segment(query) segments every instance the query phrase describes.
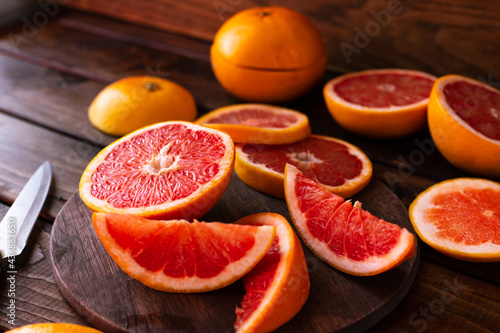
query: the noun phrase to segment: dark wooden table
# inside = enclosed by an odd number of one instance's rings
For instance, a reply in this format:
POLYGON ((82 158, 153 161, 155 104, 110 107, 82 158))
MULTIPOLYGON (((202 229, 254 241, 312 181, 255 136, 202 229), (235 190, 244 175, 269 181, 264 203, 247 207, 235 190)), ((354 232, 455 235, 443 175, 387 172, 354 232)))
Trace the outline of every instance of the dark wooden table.
MULTIPOLYGON (((15 296, 11 297, 5 268, 2 273, 0 287, 0 326, 2 330, 11 329, 8 305, 15 298, 15 326, 44 322, 66 322, 88 325, 63 298, 57 287, 50 267, 49 242, 53 221, 65 203, 78 188, 81 172, 100 149, 115 139, 94 129, 87 119, 87 109, 91 101, 104 86, 117 79, 132 75, 156 75, 173 80, 183 85, 194 94, 200 114, 221 106, 241 102, 224 91, 216 81, 210 67, 208 42, 71 10, 67 10, 32 30, 24 24, 3 29, 0 40, 0 218, 4 215, 31 174, 45 160, 49 160, 53 168, 53 180, 49 195, 24 253, 16 262, 15 296)), ((416 278, 409 292, 395 310, 369 331, 376 332, 440 332, 445 331, 468 332, 491 332, 500 330, 500 263, 465 263, 444 256, 422 243, 421 260, 416 278)), ((340 128, 329 115, 323 101, 320 86, 308 96, 287 106, 305 112, 310 116, 313 132, 340 138, 359 146, 371 159, 374 165, 374 176, 386 184, 408 206, 418 193, 440 180, 467 175, 447 163, 432 144, 429 134, 425 131, 400 140, 372 140, 353 135, 340 128)), ((339 73, 327 72, 323 83, 339 73)))

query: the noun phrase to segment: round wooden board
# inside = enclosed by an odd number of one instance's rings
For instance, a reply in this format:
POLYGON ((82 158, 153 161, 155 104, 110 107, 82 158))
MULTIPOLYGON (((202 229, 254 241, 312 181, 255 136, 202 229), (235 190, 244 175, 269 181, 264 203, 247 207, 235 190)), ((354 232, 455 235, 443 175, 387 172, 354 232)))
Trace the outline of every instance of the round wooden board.
MULTIPOLYGON (((91 220, 91 212, 76 193, 67 203, 56 218, 52 231, 50 248, 52 267, 59 288, 66 299, 92 325, 106 332, 232 332, 235 319, 235 308, 243 298, 244 290, 240 281, 217 291, 194 294, 180 294, 161 292, 150 288, 131 278, 119 268, 107 253, 94 232, 91 220)), ((311 288, 309 297, 304 307, 293 319, 277 331, 284 332, 314 332, 361 331, 370 328, 392 311, 406 294, 414 280, 418 267, 420 252, 418 243, 416 255, 412 259, 389 271, 373 277, 357 277, 340 272, 321 261, 303 244, 310 274, 311 288)), ((248 187, 233 175, 230 185, 219 202, 200 220, 230 222, 250 214, 266 211, 279 213, 291 220, 285 201, 262 194, 248 187)), ((362 201, 364 208, 374 215, 405 227, 414 233, 405 207, 387 187, 378 181, 374 180, 366 188, 352 199, 362 201)))

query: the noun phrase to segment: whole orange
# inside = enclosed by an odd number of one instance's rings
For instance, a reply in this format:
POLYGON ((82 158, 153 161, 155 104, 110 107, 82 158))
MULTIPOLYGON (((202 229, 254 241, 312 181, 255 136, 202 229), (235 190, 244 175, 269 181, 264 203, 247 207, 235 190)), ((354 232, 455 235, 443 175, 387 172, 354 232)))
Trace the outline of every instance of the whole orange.
POLYGON ((274 103, 285 102, 301 96, 314 87, 322 77, 325 71, 327 63, 327 55, 320 32, 311 20, 301 13, 287 8, 274 6, 276 7, 259 7, 243 10, 227 20, 218 31, 211 48, 211 61, 213 70, 217 79, 223 87, 238 98, 249 101, 274 103))
POLYGON ((88 114, 89 119, 93 126, 110 135, 121 136, 143 127, 160 122, 174 120, 193 121, 197 115, 195 100, 189 91, 175 82, 157 77, 147 76, 133 76, 116 81, 105 87, 94 99, 89 107, 88 114))

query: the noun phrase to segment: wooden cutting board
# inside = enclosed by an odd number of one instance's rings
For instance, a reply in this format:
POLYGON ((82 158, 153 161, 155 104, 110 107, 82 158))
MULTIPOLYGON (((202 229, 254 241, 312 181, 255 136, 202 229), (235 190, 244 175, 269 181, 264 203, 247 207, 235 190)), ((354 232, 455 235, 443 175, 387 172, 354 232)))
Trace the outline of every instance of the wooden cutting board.
MULTIPOLYGON (((179 294, 156 291, 131 278, 119 268, 107 253, 94 232, 91 220, 91 212, 82 202, 79 195, 75 193, 59 213, 52 229, 50 246, 52 267, 59 289, 71 305, 96 328, 108 332, 232 332, 235 319, 235 308, 243 298, 244 290, 240 281, 220 290, 195 294, 179 294)), ((392 270, 373 277, 357 277, 340 272, 321 261, 303 244, 310 274, 311 288, 309 297, 303 309, 289 322, 280 328, 278 332, 309 332, 362 331, 374 325, 394 309, 407 293, 416 275, 420 252, 418 245, 415 257, 392 270)), ((230 185, 219 202, 200 220, 231 222, 249 214, 267 211, 281 214, 291 221, 285 201, 262 194, 248 187, 233 175, 230 185)), ((414 233, 405 207, 387 187, 377 180, 373 180, 366 188, 353 198, 362 202, 364 207, 374 215, 405 227, 414 233)))

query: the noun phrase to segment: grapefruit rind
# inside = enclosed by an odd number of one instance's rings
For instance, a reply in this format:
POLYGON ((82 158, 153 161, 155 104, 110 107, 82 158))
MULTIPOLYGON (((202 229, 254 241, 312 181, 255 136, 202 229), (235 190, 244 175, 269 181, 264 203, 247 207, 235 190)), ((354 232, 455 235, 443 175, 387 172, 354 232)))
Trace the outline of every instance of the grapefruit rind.
POLYGON ((472 79, 457 75, 448 75, 440 78, 436 81, 431 92, 427 114, 429 130, 432 138, 436 146, 442 155, 452 164, 458 168, 478 175, 500 179, 500 142, 488 137, 474 129, 454 112, 447 102, 443 92, 445 85, 459 81, 465 81, 473 85, 479 86, 493 92, 498 95, 498 91, 484 83, 472 79))
POLYGON ((426 126, 426 114, 429 98, 425 98, 418 102, 404 106, 378 107, 367 107, 349 102, 336 94, 333 87, 342 81, 346 79, 363 75, 378 74, 409 74, 436 80, 436 77, 426 73, 418 71, 398 69, 379 69, 375 70, 368 70, 342 75, 327 82, 323 89, 323 94, 328 110, 336 122, 344 128, 359 135, 370 137, 386 139, 396 138, 408 135, 417 132, 426 126))
POLYGON ((311 131, 308 117, 304 114, 294 110, 274 106, 265 104, 256 104, 250 103, 248 104, 240 104, 223 107, 212 111, 198 118, 195 123, 224 131, 230 135, 235 143, 275 144, 283 144, 292 143, 303 139, 310 135, 311 131), (225 123, 210 123, 210 120, 224 114, 237 112, 238 110, 247 108, 262 110, 279 116, 284 114, 291 115, 296 118, 295 122, 287 125, 287 127, 281 128, 263 127, 251 126, 243 124, 225 123))
POLYGON ((113 238, 108 231, 106 214, 102 213, 94 213, 92 217, 94 228, 103 245, 111 257, 123 271, 133 278, 147 286, 157 290, 169 292, 184 293, 204 292, 222 288, 236 281, 252 269, 264 256, 271 246, 276 234, 276 228, 273 226, 260 226, 253 229, 243 230, 241 226, 216 222, 189 222, 185 220, 172 220, 168 221, 156 220, 151 221, 145 220, 146 223, 171 223, 188 224, 192 223, 199 224, 193 228, 208 227, 217 229, 219 225, 234 228, 234 232, 253 232, 255 241, 254 246, 240 259, 230 263, 218 274, 214 277, 208 278, 202 278, 195 276, 178 278, 165 275, 161 269, 157 273, 147 269, 139 265, 133 257, 127 250, 120 247, 113 238))
MULTIPOLYGON (((262 164, 257 164, 249 160, 249 155, 243 152, 243 144, 236 144, 235 170, 238 177, 249 186, 259 191, 281 198, 285 198, 284 185, 284 174, 271 169, 262 164)), ((357 147, 345 141, 334 138, 312 134, 311 137, 319 138, 325 140, 335 141, 344 145, 348 148, 348 152, 356 157, 361 161, 363 166, 361 172, 357 177, 350 179, 345 179, 345 183, 339 186, 332 186, 320 184, 332 192, 345 198, 349 198, 360 191, 367 186, 371 179, 373 171, 372 165, 370 159, 357 147)))
POLYGON ((220 198, 229 184, 234 166, 234 144, 230 136, 224 132, 188 122, 180 121, 168 121, 144 127, 133 132, 115 141, 101 150, 87 166, 82 175, 79 186, 79 193, 82 200, 93 212, 131 214, 148 218, 165 219, 171 219, 182 218, 187 219, 198 218, 202 216, 211 209, 220 198), (169 202, 142 207, 117 208, 105 201, 95 197, 91 193, 92 175, 100 164, 105 160, 108 155, 117 146, 129 140, 133 137, 156 128, 179 124, 191 129, 207 131, 215 134, 222 139, 226 147, 224 155, 220 160, 219 165, 220 170, 216 176, 188 196, 184 198, 169 202))
POLYGON ((437 228, 432 224, 427 222, 425 215, 425 211, 429 208, 434 206, 432 200, 436 195, 467 188, 480 189, 496 189, 500 195, 500 183, 484 179, 476 178, 468 178, 464 177, 443 181, 430 187, 423 192, 419 194, 410 206, 409 213, 410 219, 415 230, 420 238, 427 244, 436 250, 448 256, 461 260, 479 262, 493 262, 500 261, 500 244, 495 244, 491 241, 477 245, 458 243, 442 238, 437 235, 437 228))
POLYGON ((276 236, 279 237, 279 241, 281 260, 275 273, 273 281, 266 291, 266 295, 263 297, 259 306, 252 314, 236 331, 237 333, 250 332, 269 332, 276 329, 293 318, 302 308, 307 300, 309 294, 310 286, 309 274, 305 257, 300 241, 287 220, 281 215, 274 213, 258 213, 243 218, 235 222, 236 224, 265 225, 271 225, 276 227, 276 236))
MULTIPOLYGON (((304 213, 299 210, 299 200, 295 193, 295 182, 296 176, 300 171, 292 165, 287 164, 285 171, 285 185, 286 201, 294 224, 303 241, 314 254, 334 268, 349 274, 361 276, 369 276, 379 274, 395 267, 412 257, 415 252, 415 242, 413 234, 404 228, 401 228, 400 238, 396 244, 389 252, 384 255, 378 256, 371 256, 367 259, 360 261, 353 260, 344 256, 343 257, 333 254, 326 243, 319 240, 313 236, 307 227, 307 219, 304 213)), ((354 205, 354 209, 361 209, 361 203, 357 202, 354 205)))

